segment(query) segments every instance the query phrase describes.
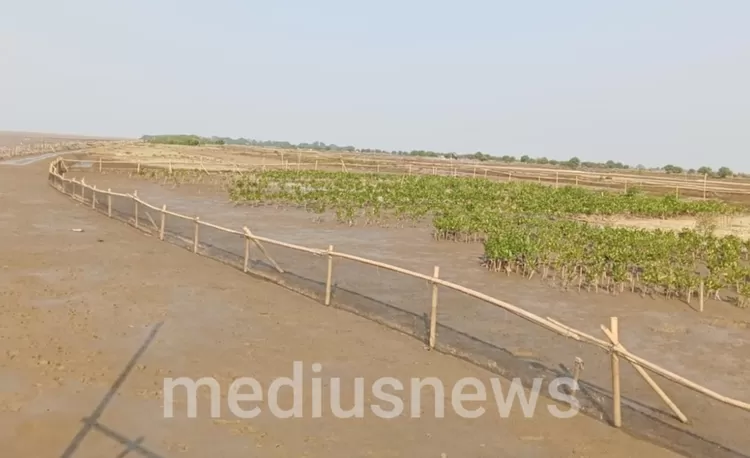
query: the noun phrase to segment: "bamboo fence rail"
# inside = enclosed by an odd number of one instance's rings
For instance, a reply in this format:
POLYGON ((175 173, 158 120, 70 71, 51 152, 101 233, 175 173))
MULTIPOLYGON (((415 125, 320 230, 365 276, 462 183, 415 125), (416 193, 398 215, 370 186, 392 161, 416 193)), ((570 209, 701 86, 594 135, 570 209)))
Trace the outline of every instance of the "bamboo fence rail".
MULTIPOLYGON (((609 329, 601 326, 607 340, 603 340, 566 325, 550 317, 542 317, 503 301, 466 287, 439 278, 439 267, 435 266, 432 276, 389 264, 337 251, 331 245, 326 249, 318 249, 301 246, 256 235, 245 226, 240 230, 234 230, 204 221, 196 216, 190 216, 167 210, 166 205, 158 206, 149 203, 138 197, 137 192, 130 194, 108 191, 87 185, 83 180, 67 179, 57 169, 65 160, 56 158, 49 166, 49 182, 54 188, 80 202, 86 203, 85 195, 88 190, 92 197, 92 208, 95 208, 97 197, 107 195, 107 216, 112 217, 111 196, 131 199, 135 207, 142 206, 161 214, 160 226, 151 218, 151 223, 159 234, 159 239, 163 241, 167 215, 193 222, 195 229, 191 243, 193 252, 197 253, 200 235, 199 227, 203 226, 243 238, 245 243, 243 272, 248 272, 248 264, 250 244, 254 244, 279 273, 284 271, 265 249, 263 244, 274 245, 327 258, 327 269, 324 304, 330 306, 334 269, 334 259, 343 259, 379 268, 426 281, 430 286, 432 299, 431 303, 428 348, 434 348, 437 340, 438 302, 438 286, 470 296, 501 309, 561 336, 599 348, 610 355, 613 395, 614 427, 621 427, 620 360, 624 360, 631 364, 638 373, 670 409, 681 422, 688 423, 688 418, 645 371, 646 369, 673 382, 726 405, 750 412, 750 403, 725 396, 642 358, 628 351, 619 340, 617 317, 612 317, 609 329), (75 186, 81 186, 81 195, 75 194, 75 186), (73 184, 73 191, 68 190, 69 184, 73 184)), ((577 383, 583 363, 576 358, 575 379, 577 383)), ((133 226, 138 227, 137 215, 133 226)))
POLYGON ((727 194, 739 196, 750 196, 750 183, 709 180, 705 174, 701 180, 664 177, 644 176, 613 173, 524 167, 500 166, 464 163, 448 164, 421 162, 382 161, 376 164, 352 161, 347 164, 343 159, 316 160, 312 162, 290 162, 284 159, 279 163, 242 164, 211 161, 201 156, 189 161, 183 160, 165 161, 161 160, 127 161, 66 159, 67 164, 97 164, 101 172, 106 165, 116 169, 135 168, 137 173, 148 168, 167 170, 172 173, 176 170, 190 170, 201 171, 207 174, 216 173, 243 173, 261 170, 332 170, 423 175, 436 175, 469 178, 484 178, 499 181, 534 181, 555 186, 570 185, 599 189, 621 190, 625 192, 633 187, 656 191, 672 192, 678 197, 688 191, 705 199, 718 194, 727 194))

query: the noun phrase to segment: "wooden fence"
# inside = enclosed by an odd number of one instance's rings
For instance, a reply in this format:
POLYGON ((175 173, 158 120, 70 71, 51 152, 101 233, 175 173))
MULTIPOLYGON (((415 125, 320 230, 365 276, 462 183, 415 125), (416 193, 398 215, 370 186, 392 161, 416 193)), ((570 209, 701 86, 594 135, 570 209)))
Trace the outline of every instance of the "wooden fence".
MULTIPOLYGON (((203 220, 196 216, 185 215, 168 210, 166 205, 154 205, 141 199, 136 192, 132 194, 114 192, 86 184, 84 180, 68 179, 63 176, 65 168, 61 168, 62 159, 56 159, 49 166, 49 182, 54 188, 79 202, 89 205, 84 192, 91 195, 91 208, 97 209, 97 204, 107 199, 106 215, 113 217, 112 197, 124 198, 132 202, 134 216, 133 226, 139 230, 139 211, 148 209, 160 214, 160 222, 150 221, 160 240, 164 240, 167 216, 190 222, 193 226, 192 241, 192 252, 198 253, 202 227, 207 227, 245 239, 244 272, 249 272, 250 246, 255 246, 278 272, 284 273, 284 269, 271 256, 265 248, 264 243, 310 254, 327 259, 327 265, 324 304, 330 306, 332 286, 335 275, 335 259, 344 259, 390 271, 429 282, 431 294, 428 348, 435 348, 438 337, 436 333, 439 307, 438 286, 446 288, 480 300, 492 306, 498 307, 525 320, 564 337, 596 347, 610 355, 613 422, 614 427, 622 426, 621 405, 620 360, 628 362, 682 423, 689 423, 688 418, 650 376, 646 369, 671 381, 726 405, 745 411, 750 413, 750 403, 725 396, 642 358, 628 351, 619 339, 618 318, 612 317, 608 327, 601 326, 604 338, 598 338, 566 325, 555 319, 536 315, 511 304, 466 287, 439 278, 439 267, 435 266, 432 275, 425 274, 377 261, 335 251, 332 245, 325 249, 310 248, 276 240, 255 234, 247 227, 237 230, 226 228, 203 220), (79 186, 81 191, 80 195, 75 192, 79 186)), ((582 366, 576 360, 575 377, 576 383, 580 377, 582 366)))
POLYGON ((273 170, 320 170, 350 172, 390 173, 406 175, 432 175, 471 178, 482 178, 498 181, 531 181, 556 187, 571 186, 625 192, 633 188, 656 194, 673 194, 678 197, 709 198, 744 201, 750 199, 750 182, 708 180, 706 174, 700 179, 645 176, 599 172, 549 169, 530 167, 496 166, 479 163, 475 164, 449 161, 442 163, 438 161, 429 162, 388 160, 366 160, 356 161, 340 159, 303 159, 302 154, 293 162, 283 156, 278 160, 262 157, 260 164, 229 163, 212 157, 197 156, 192 160, 136 160, 116 161, 99 159, 95 160, 65 160, 72 164, 87 163, 99 168, 134 168, 138 171, 149 169, 160 169, 172 172, 178 170, 200 170, 206 173, 223 172, 245 172, 273 170))

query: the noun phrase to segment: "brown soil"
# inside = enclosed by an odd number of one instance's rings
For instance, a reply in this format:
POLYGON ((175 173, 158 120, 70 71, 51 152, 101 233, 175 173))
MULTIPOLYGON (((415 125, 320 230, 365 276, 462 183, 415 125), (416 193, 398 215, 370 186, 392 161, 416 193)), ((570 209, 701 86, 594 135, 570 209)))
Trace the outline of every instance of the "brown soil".
MULTIPOLYGON (((5 235, 0 241, 1 292, 0 322, 3 357, 0 366, 0 439, 4 456, 23 458, 53 456, 82 458, 126 455, 139 456, 173 457, 299 456, 592 457, 668 457, 677 455, 581 415, 569 420, 557 420, 544 413, 525 420, 519 414, 505 421, 489 414, 472 421, 449 415, 444 420, 398 418, 394 419, 335 420, 327 415, 320 419, 276 420, 267 415, 241 422, 224 411, 221 419, 210 419, 204 397, 199 419, 163 419, 160 394, 163 376, 214 376, 225 382, 239 376, 253 376, 266 386, 273 376, 290 376, 292 361, 320 362, 329 376, 341 376, 345 387, 356 376, 372 379, 386 375, 406 381, 411 377, 438 376, 447 383, 472 374, 486 381, 492 374, 454 358, 427 351, 415 340, 337 308, 326 308, 313 301, 143 234, 71 201, 45 184, 46 162, 23 167, 0 166, 0 227, 5 235), (108 401, 101 410, 97 408, 104 398, 108 401)), ((429 392, 425 395, 425 413, 430 410, 429 392)))

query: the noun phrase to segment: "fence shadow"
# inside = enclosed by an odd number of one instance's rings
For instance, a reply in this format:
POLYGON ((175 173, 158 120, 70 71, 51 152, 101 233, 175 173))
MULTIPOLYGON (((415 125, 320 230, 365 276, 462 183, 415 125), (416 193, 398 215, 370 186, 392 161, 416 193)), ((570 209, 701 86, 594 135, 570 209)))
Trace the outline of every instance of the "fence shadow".
POLYGON ((74 458, 75 454, 83 440, 93 431, 97 431, 118 442, 126 448, 117 457, 124 457, 132 452, 147 458, 166 458, 150 450, 142 445, 145 438, 141 437, 132 440, 99 422, 101 416, 142 356, 154 340, 164 322, 159 322, 152 329, 147 337, 111 386, 99 404, 90 415, 82 420, 83 425, 60 456, 60 458, 74 458))

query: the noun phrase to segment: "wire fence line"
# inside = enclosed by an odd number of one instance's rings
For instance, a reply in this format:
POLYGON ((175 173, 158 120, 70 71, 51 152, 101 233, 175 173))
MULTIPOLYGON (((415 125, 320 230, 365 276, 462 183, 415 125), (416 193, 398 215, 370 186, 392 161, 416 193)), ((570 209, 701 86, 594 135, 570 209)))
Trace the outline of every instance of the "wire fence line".
POLYGON ((503 376, 519 376, 525 382, 541 377, 547 380, 561 375, 573 377, 579 384, 579 391, 575 392, 584 413, 607 418, 612 425, 619 428, 623 425, 623 416, 632 421, 635 429, 648 429, 646 436, 671 446, 676 434, 680 436, 681 446, 706 450, 707 456, 746 457, 740 453, 727 448, 724 455, 716 455, 716 445, 698 436, 692 444, 679 435, 693 434, 688 426, 676 433, 673 425, 641 418, 639 402, 623 399, 621 389, 620 360, 627 361, 669 410, 672 417, 684 424, 690 423, 687 416, 646 371, 646 369, 680 386, 743 412, 750 412, 750 403, 722 395, 629 352, 619 340, 619 325, 616 317, 612 317, 608 327, 601 326, 605 339, 594 337, 552 318, 539 316, 521 308, 469 288, 440 279, 438 267, 429 275, 374 260, 335 251, 332 245, 325 249, 309 248, 254 234, 249 228, 231 229, 201 220, 199 216, 184 215, 145 201, 136 192, 129 194, 100 189, 77 180, 63 177, 71 161, 58 159, 49 164, 49 184, 59 191, 103 214, 120 220, 155 237, 233 266, 251 275, 271 281, 328 305, 348 310, 420 339, 431 349, 461 357, 503 376), (561 370, 528 363, 489 343, 467 334, 439 320, 440 298, 452 294, 458 294, 495 307, 551 332, 551 339, 560 338, 560 343, 573 341, 609 354, 610 388, 587 384, 579 358, 570 355, 571 366, 561 370), (413 306, 396 306, 373 299, 374 294, 346 284, 346 263, 365 265, 414 281, 403 289, 413 306), (603 406, 603 398, 611 401, 603 406), (286 262, 277 263, 282 256, 286 262))
POLYGON ((282 155, 281 159, 267 161, 264 155, 260 164, 227 163, 212 157, 196 156, 191 161, 151 159, 140 161, 133 160, 119 161, 99 159, 95 161, 87 160, 65 160, 71 164, 86 164, 91 167, 119 169, 135 169, 139 172, 148 169, 165 169, 171 172, 184 169, 211 172, 249 172, 257 170, 336 170, 344 172, 352 171, 378 173, 390 173, 408 175, 433 175, 469 178, 483 178, 498 181, 534 181, 556 187, 569 186, 624 192, 638 189, 657 194, 673 194, 678 197, 687 197, 707 199, 723 197, 729 200, 750 198, 750 182, 708 180, 707 175, 703 175, 702 179, 682 179, 666 177, 655 177, 599 172, 548 169, 528 167, 497 166, 467 163, 411 162, 388 160, 368 160, 356 161, 340 159, 314 159, 299 157, 296 161, 287 159, 282 155))

